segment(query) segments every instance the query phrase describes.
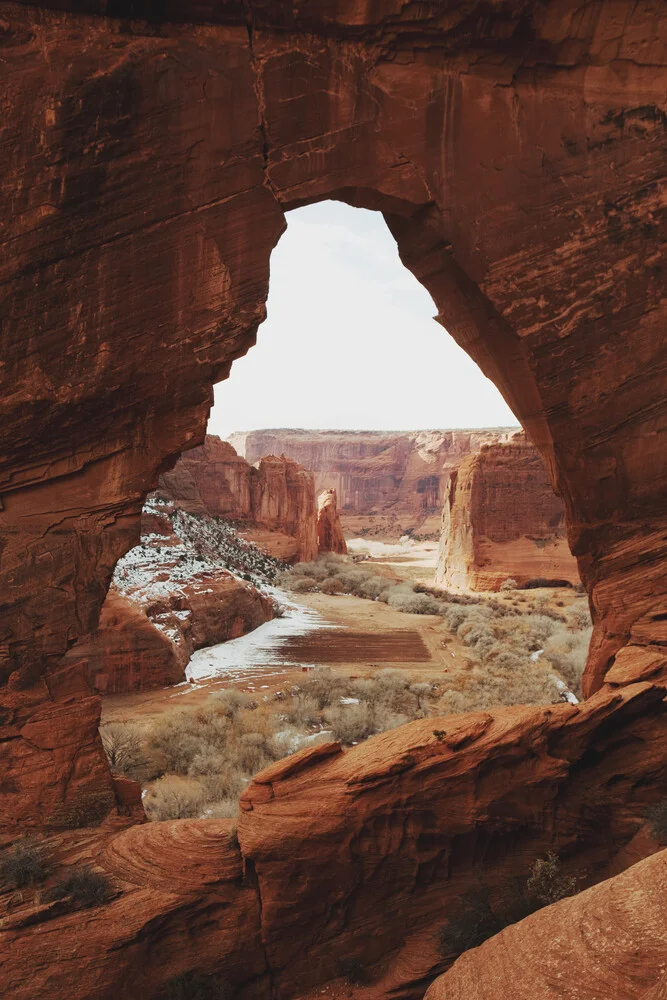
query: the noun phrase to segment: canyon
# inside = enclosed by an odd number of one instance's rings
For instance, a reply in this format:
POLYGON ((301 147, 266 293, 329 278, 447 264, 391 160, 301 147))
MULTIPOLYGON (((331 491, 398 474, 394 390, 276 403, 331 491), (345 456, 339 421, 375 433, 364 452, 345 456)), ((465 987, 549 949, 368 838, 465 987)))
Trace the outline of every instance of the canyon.
POLYGON ((242 526, 247 537, 256 541, 267 553, 287 562, 312 560, 318 553, 318 516, 313 475, 294 461, 265 452, 257 460, 257 469, 239 456, 230 444, 213 435, 207 435, 203 445, 183 454, 171 471, 163 474, 159 481, 159 492, 186 511, 225 518, 242 526))
MULTIPOLYGON (((20 1000, 160 996, 170 977, 194 969, 225 976, 242 995, 290 997, 339 975, 341 960, 364 955, 381 992, 420 996, 447 963, 434 953, 433 926, 480 875, 493 887, 551 847, 563 853, 569 871, 586 869, 589 884, 602 880, 642 826, 646 809, 666 794, 665 657, 667 426, 660 190, 665 126, 663 11, 653 0, 528 3, 313 2, 287 6, 271 1, 155 5, 148 0, 56 0, 36 6, 0 0, 3 247, 0 281, 3 333, 0 472, 0 750, 3 844, 28 829, 52 838, 66 866, 83 858, 114 878, 114 898, 87 911, 24 901, 0 925, 0 990, 20 1000), (213 386, 252 345, 265 314, 270 257, 291 208, 328 197, 382 212, 407 266, 433 296, 439 321, 498 387, 541 454, 565 510, 568 542, 590 599, 594 628, 581 705, 502 709, 416 721, 345 752, 330 744, 299 753, 257 776, 244 795, 236 845, 230 820, 136 824, 105 758, 98 733, 100 705, 80 664, 62 662, 75 641, 95 630, 116 562, 139 541, 142 504, 183 452, 203 443, 213 386)), ((468 966, 488 955, 493 987, 508 995, 514 984, 502 941, 468 957, 438 995, 464 993, 468 966)), ((658 869, 651 858, 615 877, 640 888, 658 869)), ((630 956, 651 944, 636 920, 617 948, 630 956)), ((603 887, 578 905, 608 913, 615 900, 603 887)), ((598 935, 615 933, 608 919, 597 919, 598 935)), ((531 918, 538 934, 547 912, 531 918)))
POLYGON ((506 437, 512 430, 505 428, 484 430, 439 430, 402 433, 378 431, 313 431, 286 429, 237 432, 226 439, 252 464, 266 453, 283 454, 314 473, 316 492, 329 488, 336 490, 342 527, 347 537, 357 535, 390 539, 397 539, 406 533, 436 538, 440 528, 440 516, 450 475, 464 457, 484 445, 506 437))
POLYGON ((538 579, 576 585, 579 581, 577 566, 567 544, 564 507, 553 492, 541 455, 523 435, 516 435, 508 442, 484 446, 477 454, 466 457, 450 477, 444 504, 436 583, 451 589, 496 590, 509 579, 519 586, 538 579))

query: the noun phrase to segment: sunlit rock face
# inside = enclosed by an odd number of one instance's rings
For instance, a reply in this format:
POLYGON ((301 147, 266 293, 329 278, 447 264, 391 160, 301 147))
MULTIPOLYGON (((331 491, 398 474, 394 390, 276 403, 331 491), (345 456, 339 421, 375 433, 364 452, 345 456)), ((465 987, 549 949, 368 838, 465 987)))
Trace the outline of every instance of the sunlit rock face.
POLYGON ((318 498, 318 553, 328 553, 347 554, 347 545, 343 533, 337 508, 337 497, 335 489, 327 489, 320 494, 318 498))
POLYGON ((562 503, 554 494, 539 452, 522 434, 507 442, 485 447, 479 453, 464 460, 451 477, 444 504, 436 582, 448 589, 498 590, 505 581, 512 578, 519 586, 540 579, 568 584, 579 583, 577 565, 567 546, 565 519, 562 503))
POLYGON ((409 433, 350 431, 316 431, 285 429, 252 431, 233 434, 227 439, 253 464, 265 453, 284 454, 314 472, 316 492, 331 488, 336 490, 342 525, 348 537, 358 535, 383 537, 395 540, 407 533, 438 538, 441 510, 450 475, 466 455, 479 450, 482 445, 507 437, 511 429, 500 428, 492 431, 438 430, 409 433))
MULTIPOLYGON (((573 832, 575 860, 582 826, 601 835, 606 856, 631 837, 639 821, 621 794, 641 796, 637 811, 664 791, 666 736, 660 685, 667 671, 657 643, 663 640, 667 553, 664 338, 659 216, 665 121, 661 4, 608 0, 574 10, 569 1, 360 4, 355 0, 202 4, 63 0, 57 10, 0 2, 3 241, 11 250, 0 258, 4 390, 1 397, 0 762, 12 820, 43 824, 79 793, 98 795, 101 814, 113 791, 96 732, 98 704, 78 675, 61 667, 66 649, 95 627, 115 563, 138 539, 142 499, 182 451, 202 443, 215 383, 250 346, 265 312, 270 252, 284 229, 284 210, 329 196, 383 212, 405 263, 431 293, 440 321, 497 385, 540 451, 566 510, 569 540, 591 599, 595 628, 585 687, 592 693, 613 669, 615 685, 573 712, 572 741, 533 744, 502 720, 511 740, 478 743, 480 755, 498 760, 500 790, 518 762, 536 776, 533 750, 544 760, 538 801, 557 804, 564 825, 553 827, 547 807, 529 818, 541 849, 573 832)), ((423 892, 452 835, 458 848, 442 884, 482 862, 492 868, 523 842, 525 786, 497 813, 485 759, 474 774, 460 756, 446 832, 438 823, 441 781, 425 804, 423 827, 393 826, 411 751, 399 738, 392 770, 385 744, 377 769, 360 769, 361 788, 378 788, 387 808, 352 810, 356 764, 329 798, 330 771, 317 790, 302 771, 293 815, 311 808, 323 825, 310 854, 300 851, 301 826, 268 781, 257 785, 251 805, 266 797, 280 824, 243 828, 244 881, 237 856, 227 869, 205 867, 208 850, 176 852, 185 876, 162 878, 159 898, 150 872, 128 892, 103 924, 104 940, 80 933, 79 917, 12 935, 3 990, 16 997, 122 995, 138 969, 155 986, 169 973, 227 964, 253 992, 261 969, 290 996, 307 953, 289 921, 306 921, 331 964, 343 956, 354 928, 364 925, 374 884, 412 883, 416 910, 374 906, 376 947, 386 955, 400 947, 415 911, 426 917, 423 892), (340 844, 335 801, 345 802, 347 906, 328 907, 329 871, 319 846, 340 844), (277 901, 284 884, 312 893, 310 908, 258 909, 252 864, 277 901), (52 978, 56 930, 76 953, 77 979, 70 962, 52 978), (230 927, 253 944, 241 966, 230 927), (218 877, 214 901, 191 888, 218 877), (188 934, 188 954, 171 946, 188 934), (419 839, 419 864, 406 830, 419 839), (224 907, 229 891, 242 908, 224 907)), ((405 958, 403 983, 431 975, 405 958)), ((307 977, 324 977, 332 967, 310 959, 307 977)), ((529 731, 552 722, 530 709, 529 731)))
POLYGON ((225 519, 236 522, 270 554, 289 562, 312 560, 317 554, 317 507, 312 473, 292 461, 269 452, 260 457, 255 468, 238 454, 232 445, 208 434, 203 445, 185 453, 171 471, 159 478, 160 493, 171 499, 183 510, 225 519))

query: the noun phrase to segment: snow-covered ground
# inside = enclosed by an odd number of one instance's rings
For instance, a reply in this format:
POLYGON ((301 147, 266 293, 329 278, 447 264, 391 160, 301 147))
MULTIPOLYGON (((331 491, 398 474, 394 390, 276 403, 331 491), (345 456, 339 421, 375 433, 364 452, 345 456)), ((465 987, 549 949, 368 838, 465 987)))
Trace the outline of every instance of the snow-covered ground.
POLYGON ((117 563, 112 583, 119 592, 142 604, 183 594, 182 585, 199 588, 202 593, 207 592, 207 575, 218 573, 222 570, 238 579, 262 589, 285 566, 280 561, 266 555, 257 546, 243 538, 233 526, 218 518, 208 518, 191 515, 156 497, 149 497, 144 504, 144 512, 170 518, 175 536, 167 537, 157 534, 142 537, 140 543, 124 555, 117 563))
POLYGON ((283 616, 269 621, 246 635, 220 644, 202 649, 194 653, 186 667, 186 677, 192 682, 216 676, 234 677, 259 676, 274 668, 273 672, 278 673, 291 666, 307 666, 303 664, 278 659, 277 654, 285 641, 294 637, 325 629, 334 629, 340 627, 327 621, 316 611, 297 604, 283 592, 273 587, 264 589, 284 608, 283 616))

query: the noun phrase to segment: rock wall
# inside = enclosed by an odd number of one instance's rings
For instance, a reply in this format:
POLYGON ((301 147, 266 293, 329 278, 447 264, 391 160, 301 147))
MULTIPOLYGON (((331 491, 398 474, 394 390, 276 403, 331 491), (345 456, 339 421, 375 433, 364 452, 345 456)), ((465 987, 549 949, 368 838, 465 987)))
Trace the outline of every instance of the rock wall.
POLYGON ((446 974, 435 981, 426 994, 425 1000, 496 1000, 504 995, 514 1000, 579 1000, 583 997, 603 997, 618 1000, 662 1000, 667 994, 667 976, 663 959, 667 951, 667 851, 662 851, 632 867, 621 875, 553 905, 506 929, 481 946, 464 954, 446 974))
MULTIPOLYGON (((186 968, 236 970, 251 995, 273 977, 287 996, 300 980, 323 978, 352 945, 391 957, 403 948, 403 983, 422 980, 434 919, 483 862, 495 870, 508 856, 581 837, 606 854, 630 835, 649 796, 665 792, 662 640, 667 576, 665 339, 660 224, 666 111, 661 6, 649 0, 502 2, 277 3, 273 0, 155 4, 146 0, 57 0, 39 7, 0 0, 0 196, 6 252, 0 256, 3 386, 0 396, 0 699, 3 824, 41 825, 89 792, 109 809, 113 787, 96 734, 99 706, 74 667, 61 667, 67 649, 95 628, 115 564, 138 540, 142 500, 183 451, 202 443, 214 384, 251 347, 265 312, 270 257, 291 207, 331 197, 383 213, 404 262, 430 292, 441 323, 499 388, 541 453, 566 510, 569 541, 590 596, 595 631, 584 685, 591 701, 579 707, 495 713, 481 740, 473 740, 476 717, 468 717, 447 761, 404 730, 380 738, 378 760, 346 754, 254 785, 248 803, 267 823, 241 824, 245 879, 238 854, 226 855, 216 826, 197 850, 186 822, 160 853, 146 827, 134 828, 116 866, 127 889, 109 907, 1 931, 3 990, 14 998, 117 997, 186 968)), ((104 832, 88 832, 89 851, 100 858, 104 832)))
POLYGON ((450 473, 467 454, 478 450, 484 444, 506 437, 510 429, 501 429, 470 431, 455 430, 406 433, 347 431, 262 430, 232 434, 228 440, 253 464, 265 453, 284 454, 314 472, 316 492, 331 488, 336 490, 343 529, 349 535, 374 535, 397 539, 407 531, 436 536, 444 497, 450 473))
POLYGON ((535 577, 580 583, 576 562, 570 552, 567 542, 564 507, 554 493, 540 452, 520 434, 508 442, 484 446, 480 452, 465 459, 451 477, 444 502, 436 582, 448 589, 497 590, 506 579, 512 578, 521 586, 535 577))
POLYGON ((172 519, 178 507, 151 499, 142 516, 142 537, 140 545, 118 563, 111 587, 103 605, 98 626, 92 633, 81 638, 66 654, 63 664, 83 664, 93 690, 101 694, 127 693, 178 683, 185 679, 185 669, 193 651, 246 634, 273 617, 273 602, 252 585, 223 568, 225 549, 205 552, 206 536, 199 538, 183 531, 183 538, 176 534, 172 519))
POLYGON ((230 444, 208 434, 203 445, 183 454, 171 471, 161 476, 159 484, 160 491, 184 510, 241 522, 258 544, 271 554, 286 561, 310 561, 317 555, 317 509, 312 474, 288 459, 269 454, 259 459, 257 469, 239 456, 230 444))
MULTIPOLYGON (((220 974, 246 1000, 292 997, 341 975, 343 961, 358 960, 373 982, 372 995, 421 997, 427 984, 447 966, 437 946, 437 933, 454 911, 462 894, 485 885, 493 895, 507 890, 508 879, 526 876, 533 861, 554 846, 566 859, 565 871, 585 875, 583 886, 604 877, 622 844, 632 839, 667 775, 661 738, 665 723, 664 689, 637 683, 615 693, 601 692, 585 704, 511 709, 421 720, 377 736, 345 753, 335 742, 298 752, 259 773, 242 795, 237 842, 230 839, 230 821, 186 821, 150 824, 86 840, 80 851, 111 876, 118 893, 110 904, 73 914, 35 913, 29 895, 0 926, 0 989, 14 1000, 133 1000, 136 996, 160 997, 169 978, 191 969, 220 974)), ((661 941, 662 924, 647 933, 642 952, 661 941)), ((638 928, 616 945, 621 955, 639 939, 638 928)), ((662 914, 662 900, 653 901, 647 913, 662 914)), ((544 958, 557 955, 557 942, 551 939, 544 958)), ((606 911, 626 928, 625 915, 606 911)), ((563 978, 580 974, 567 966, 563 978)))
POLYGON ((318 553, 330 553, 347 554, 347 545, 343 533, 337 508, 337 497, 335 489, 327 489, 320 494, 318 498, 318 553))

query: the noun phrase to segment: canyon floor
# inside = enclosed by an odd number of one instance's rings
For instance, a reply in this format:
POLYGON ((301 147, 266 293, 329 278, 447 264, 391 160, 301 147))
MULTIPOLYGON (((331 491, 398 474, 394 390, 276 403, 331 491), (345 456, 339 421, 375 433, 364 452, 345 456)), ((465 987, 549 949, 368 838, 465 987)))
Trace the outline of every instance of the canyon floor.
MULTIPOLYGON (((243 637, 197 652, 191 663, 207 674, 172 687, 104 697, 102 707, 102 723, 138 720, 147 721, 170 709, 196 706, 217 690, 231 687, 268 696, 294 682, 311 669, 325 666, 351 676, 366 676, 386 667, 400 668, 421 681, 444 677, 454 683, 475 664, 469 647, 445 628, 440 616, 399 612, 386 604, 348 595, 307 594, 290 595, 289 603, 298 607, 293 624, 289 621, 269 622, 243 637)), ((390 580, 431 584, 437 553, 436 542, 407 543, 354 539, 348 541, 350 554, 367 556, 362 565, 372 565, 390 580)), ((524 594, 527 612, 544 599, 564 610, 577 598, 573 589, 538 589, 524 594)))

